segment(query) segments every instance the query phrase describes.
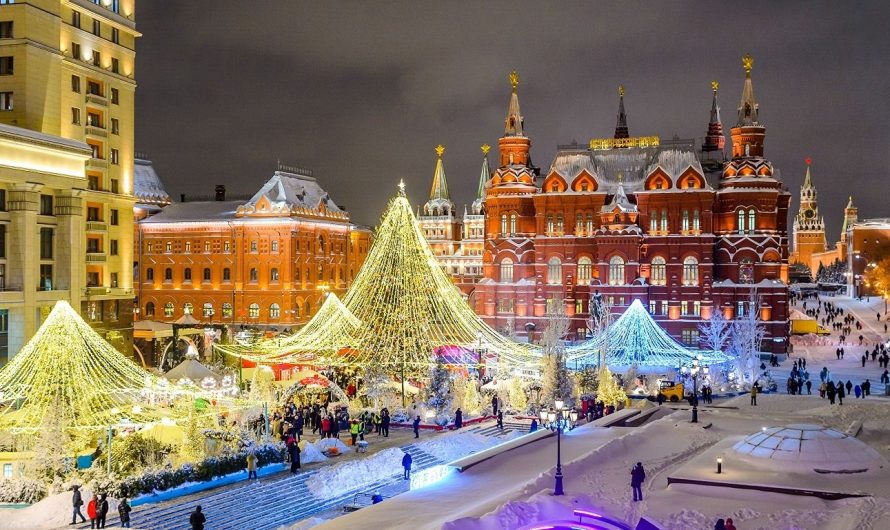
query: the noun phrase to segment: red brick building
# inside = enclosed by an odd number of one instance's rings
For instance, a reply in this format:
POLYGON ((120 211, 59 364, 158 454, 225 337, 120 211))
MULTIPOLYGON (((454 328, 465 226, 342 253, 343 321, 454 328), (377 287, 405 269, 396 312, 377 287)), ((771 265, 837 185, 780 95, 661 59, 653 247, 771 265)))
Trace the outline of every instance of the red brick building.
POLYGON ((476 288, 476 310, 499 329, 512 322, 519 336, 544 327, 547 307, 563 299, 577 338, 585 336, 590 297, 597 291, 620 313, 637 297, 672 335, 689 345, 699 346, 699 324, 718 309, 730 318, 752 310, 759 311, 767 329, 766 351, 784 352, 787 345, 787 268, 788 252, 787 223, 790 194, 776 177, 771 163, 764 156, 765 127, 760 123, 750 72, 752 63, 747 56, 744 63, 746 73, 736 126, 731 128, 732 150, 727 158, 715 83, 708 134, 698 148, 694 140, 661 141, 657 136, 630 137, 622 87, 619 91, 619 111, 614 138, 591 140, 589 145, 560 146, 546 173, 533 166, 529 158, 530 138, 526 133, 517 93, 518 76, 510 76, 513 86, 503 136, 499 140, 500 163, 486 186, 486 242, 483 256, 485 277, 476 288))
POLYGON ((137 287, 139 318, 173 322, 187 313, 203 323, 285 326, 305 323, 320 306, 325 289, 343 295, 365 258, 370 244, 370 230, 351 224, 347 213, 338 207, 307 170, 282 166, 249 201, 226 201, 223 190, 218 189, 217 200, 175 203, 138 223, 136 250, 138 261, 137 287))

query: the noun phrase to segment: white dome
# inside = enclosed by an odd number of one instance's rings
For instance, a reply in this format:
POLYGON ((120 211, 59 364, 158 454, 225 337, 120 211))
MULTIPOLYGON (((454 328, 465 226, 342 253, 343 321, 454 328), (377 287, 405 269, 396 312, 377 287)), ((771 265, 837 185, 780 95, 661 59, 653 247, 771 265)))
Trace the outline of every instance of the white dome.
POLYGON ((753 460, 761 460, 771 466, 784 462, 799 471, 805 468, 832 470, 857 470, 866 469, 876 464, 881 458, 879 454, 865 443, 839 431, 816 425, 802 424, 791 425, 768 428, 750 435, 733 446, 735 452, 749 457, 753 460))

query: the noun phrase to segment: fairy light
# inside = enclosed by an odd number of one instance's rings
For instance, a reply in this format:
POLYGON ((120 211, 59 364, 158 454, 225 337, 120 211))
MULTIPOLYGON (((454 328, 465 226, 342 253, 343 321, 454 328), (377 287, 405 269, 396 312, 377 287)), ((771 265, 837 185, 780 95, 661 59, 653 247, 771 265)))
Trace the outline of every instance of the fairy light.
POLYGON ((488 351, 497 354, 501 363, 537 367, 539 354, 533 346, 516 343, 502 336, 482 321, 469 306, 435 257, 420 229, 409 202, 402 192, 388 205, 364 263, 340 308, 335 298, 328 297, 334 317, 319 314, 289 340, 284 339, 280 347, 272 340, 251 348, 220 347, 222 351, 247 358, 278 362, 306 362, 307 354, 315 354, 317 363, 333 365, 376 364, 391 373, 401 369, 423 374, 435 361, 435 352, 448 356, 446 362, 454 364, 475 364, 479 360, 473 350, 482 340, 488 351), (343 348, 350 348, 355 354, 336 355, 343 348), (455 350, 467 352, 465 356, 454 354, 455 350))
POLYGON ((567 349, 569 361, 573 361, 583 364, 597 364, 599 352, 606 350, 605 363, 612 366, 677 366, 683 363, 691 363, 698 353, 703 354, 703 361, 715 363, 726 362, 729 358, 720 351, 694 353, 677 342, 653 319, 643 306, 639 299, 635 299, 625 312, 609 326, 606 332, 584 343, 567 349))

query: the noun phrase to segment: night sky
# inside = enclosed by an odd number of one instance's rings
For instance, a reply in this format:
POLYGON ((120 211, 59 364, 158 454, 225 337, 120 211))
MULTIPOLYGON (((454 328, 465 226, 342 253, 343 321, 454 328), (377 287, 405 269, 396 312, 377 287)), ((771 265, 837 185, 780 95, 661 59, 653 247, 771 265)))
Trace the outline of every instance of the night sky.
POLYGON ((851 192, 862 217, 890 216, 887 179, 890 144, 890 66, 890 2, 482 2, 321 2, 205 0, 171 1, 143 0, 137 4, 137 27, 144 35, 137 43, 137 148, 149 153, 171 196, 212 193, 214 184, 225 184, 231 193, 253 193, 271 176, 278 160, 311 168, 335 201, 348 209, 356 222, 374 225, 402 176, 413 204, 425 202, 435 165, 435 145, 446 145, 445 168, 453 199, 459 208, 472 201, 479 174, 482 143, 498 145, 510 91, 507 75, 513 67, 521 73, 520 100, 535 164, 547 170, 557 145, 613 135, 619 83, 625 86, 630 136, 701 137, 706 133, 711 97, 710 80, 718 79, 725 132, 734 124, 744 76, 739 57, 748 52, 754 56, 753 80, 762 123, 767 126, 766 151, 793 195, 792 212, 796 212, 807 156, 813 159, 812 170, 831 245, 838 237, 843 207, 851 192))

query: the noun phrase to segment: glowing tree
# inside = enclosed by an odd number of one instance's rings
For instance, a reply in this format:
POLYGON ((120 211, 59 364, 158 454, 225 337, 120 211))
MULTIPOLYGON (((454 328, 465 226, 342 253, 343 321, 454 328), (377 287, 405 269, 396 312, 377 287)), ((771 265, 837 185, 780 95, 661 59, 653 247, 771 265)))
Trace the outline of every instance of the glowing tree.
POLYGON ((730 340, 730 349, 735 356, 736 368, 743 376, 743 381, 748 384, 753 384, 756 379, 756 375, 759 370, 760 358, 760 351, 766 334, 765 329, 760 319, 759 297, 753 292, 748 303, 748 311, 736 317, 732 323, 732 334, 730 340))
POLYGON ((482 408, 481 396, 478 390, 476 381, 468 380, 465 387, 461 406, 465 413, 470 414, 479 414, 482 408))
POLYGON ((542 384, 542 395, 545 403, 552 404, 556 401, 561 400, 568 404, 572 404, 573 392, 573 382, 566 367, 565 345, 563 340, 569 329, 570 321, 565 312, 563 300, 559 298, 554 301, 547 315, 547 326, 542 335, 543 356, 541 360, 542 384))
POLYGON ((525 411, 528 406, 528 400, 521 379, 517 378, 512 378, 510 381, 510 385, 508 390, 510 403, 512 407, 520 413, 525 411))
POLYGON ((452 385, 450 373, 443 363, 440 360, 431 370, 427 404, 431 408, 435 410, 437 416, 440 416, 449 409, 453 398, 452 391, 452 385))
POLYGON ((602 402, 606 405, 617 406, 626 402, 627 398, 625 393, 616 382, 614 377, 608 366, 604 366, 601 371, 598 378, 597 395, 597 400, 602 402))
POLYGON ((699 330, 703 339, 703 344, 712 352, 722 352, 726 346, 730 338, 732 329, 730 323, 725 317, 722 311, 716 309, 707 321, 702 322, 699 326, 699 330))

